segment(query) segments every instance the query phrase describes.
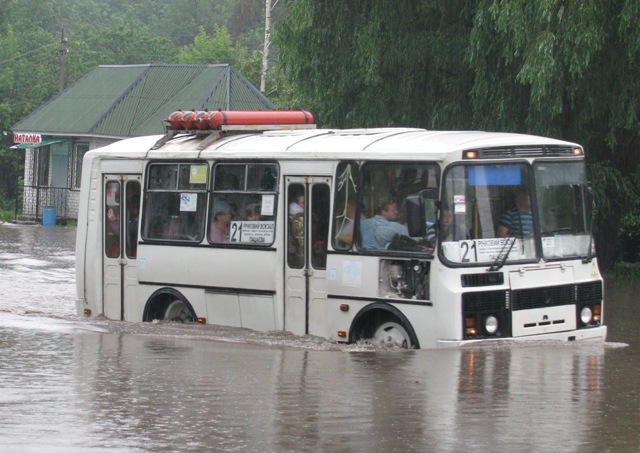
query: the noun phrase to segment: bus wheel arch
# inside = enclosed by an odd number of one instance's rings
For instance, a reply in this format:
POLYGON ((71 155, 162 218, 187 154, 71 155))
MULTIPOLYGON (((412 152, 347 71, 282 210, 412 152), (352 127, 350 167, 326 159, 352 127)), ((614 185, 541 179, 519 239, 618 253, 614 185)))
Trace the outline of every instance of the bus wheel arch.
POLYGON ((410 349, 419 349, 420 347, 414 330, 411 324, 403 313, 394 306, 384 303, 373 303, 361 309, 355 316, 350 328, 349 337, 349 342, 365 341, 377 343, 388 342, 410 349))
POLYGON ((161 320, 181 322, 195 322, 197 318, 192 306, 186 297, 177 290, 170 288, 162 288, 155 291, 149 298, 145 306, 143 317, 143 321, 148 322, 156 320, 161 320))

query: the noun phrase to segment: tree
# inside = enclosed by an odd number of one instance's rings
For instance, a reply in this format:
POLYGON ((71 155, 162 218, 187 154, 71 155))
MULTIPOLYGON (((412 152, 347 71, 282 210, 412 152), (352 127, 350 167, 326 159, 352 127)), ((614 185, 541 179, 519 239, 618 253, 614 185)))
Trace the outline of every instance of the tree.
POLYGON ((595 237, 601 267, 609 269, 618 257, 618 235, 620 220, 633 206, 628 202, 630 178, 638 171, 638 115, 640 108, 640 83, 636 75, 640 69, 640 44, 637 38, 640 31, 640 5, 636 0, 598 1, 549 0, 542 2, 481 0, 477 7, 470 44, 470 69, 475 73, 472 100, 475 125, 486 128, 497 128, 548 135, 579 142, 585 145, 597 202, 595 237))
POLYGON ((398 125, 450 129, 472 128, 541 134, 579 142, 585 146, 597 204, 595 236, 601 267, 610 269, 618 255, 616 239, 622 218, 632 205, 625 202, 631 176, 637 173, 640 161, 638 119, 640 107, 640 82, 637 77, 640 63, 640 3, 635 0, 614 0, 610 2, 565 0, 469 0, 393 2, 383 1, 289 0, 289 16, 278 25, 275 36, 281 55, 282 68, 294 89, 322 123, 332 126, 383 126, 398 125))
POLYGON ((264 42, 262 54, 262 64, 261 69, 260 90, 263 94, 265 92, 267 76, 269 64, 269 55, 271 44, 271 21, 272 5, 271 0, 266 0, 265 5, 265 25, 264 42))
POLYGON ((189 64, 229 64, 233 66, 255 85, 260 79, 260 55, 256 52, 250 54, 246 48, 238 41, 235 45, 225 26, 216 26, 214 30, 213 36, 209 36, 206 32, 203 27, 200 27, 199 32, 194 39, 193 43, 182 48, 179 53, 178 59, 180 63, 189 64))
POLYGON ((352 126, 391 126, 396 125, 434 127, 453 125, 458 128, 469 127, 471 118, 468 95, 472 80, 464 64, 466 45, 471 26, 471 10, 463 0, 437 3, 427 1, 395 2, 383 1, 295 0, 288 3, 289 15, 277 24, 274 36, 280 52, 280 64, 295 88, 323 124, 337 127, 352 126))

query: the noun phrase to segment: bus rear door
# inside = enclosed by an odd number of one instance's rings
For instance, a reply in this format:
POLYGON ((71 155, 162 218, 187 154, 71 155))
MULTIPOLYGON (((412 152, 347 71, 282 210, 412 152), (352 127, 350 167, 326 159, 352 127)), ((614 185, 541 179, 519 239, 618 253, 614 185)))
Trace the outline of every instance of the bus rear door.
POLYGON ((298 335, 306 334, 327 335, 325 331, 328 324, 326 309, 327 292, 326 287, 326 255, 330 214, 330 191, 331 177, 306 177, 286 176, 287 211, 285 257, 285 322, 284 329, 298 335))
POLYGON ((111 319, 124 320, 126 302, 134 299, 137 286, 137 251, 140 204, 141 174, 127 175, 109 174, 103 176, 103 247, 104 285, 103 289, 104 315, 111 319))

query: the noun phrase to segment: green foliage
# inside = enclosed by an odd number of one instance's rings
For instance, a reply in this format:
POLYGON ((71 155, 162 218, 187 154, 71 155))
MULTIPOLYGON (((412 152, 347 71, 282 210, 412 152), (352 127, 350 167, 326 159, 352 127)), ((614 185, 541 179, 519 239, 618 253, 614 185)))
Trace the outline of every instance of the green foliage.
POLYGON ((619 211, 622 212, 620 224, 620 232, 618 236, 618 244, 620 252, 619 256, 622 261, 636 263, 640 263, 640 170, 637 170, 634 174, 629 176, 625 192, 620 198, 624 202, 620 203, 623 205, 619 211))
MULTIPOLYGON (((64 57, 67 87, 99 65, 122 64, 176 63, 180 61, 194 63, 230 63, 254 84, 258 85, 260 80, 260 49, 264 32, 264 2, 251 0, 200 0, 193 2, 166 0, 70 0, 65 2, 34 0, 5 0, 0 18, 0 130, 9 131, 11 126, 56 95, 59 88, 61 33, 64 24, 68 40, 64 57), (213 30, 213 38, 209 38, 203 30, 213 30)), ((13 211, 14 201, 20 194, 18 180, 23 175, 24 152, 10 149, 12 144, 9 136, 0 136, 0 210, 10 205, 9 211, 13 211)))
POLYGON ((602 2, 595 0, 475 0, 391 2, 385 1, 289 0, 287 18, 280 22, 276 34, 283 69, 293 90, 327 126, 415 125, 432 128, 502 130, 538 134, 571 140, 585 145, 596 199, 596 243, 602 267, 610 268, 618 255, 616 238, 622 223, 630 245, 630 230, 640 206, 628 203, 632 186, 630 177, 640 166, 639 140, 640 82, 637 76, 640 69, 640 2, 629 0, 602 2))
POLYGON ((15 220, 15 213, 14 211, 10 211, 0 210, 0 222, 10 222, 14 220, 15 220))
POLYGON ((323 124, 336 127, 388 126, 469 127, 471 118, 468 107, 469 74, 463 62, 470 21, 470 12, 463 1, 446 2, 391 2, 382 0, 360 1, 329 0, 321 2, 310 0, 297 0, 288 3, 289 15, 277 24, 274 36, 280 53, 279 61, 296 94, 301 97, 323 124))
POLYGON ((198 35, 195 36, 193 43, 186 46, 179 50, 178 62, 185 64, 230 64, 251 82, 256 86, 259 84, 260 76, 259 72, 260 68, 261 58, 257 52, 250 54, 246 48, 239 42, 234 43, 225 26, 215 26, 214 32, 213 36, 209 36, 204 29, 204 27, 200 27, 198 35))
POLYGON ((605 274, 608 280, 621 280, 637 279, 640 275, 640 263, 616 262, 614 266, 609 270, 605 274))
POLYGON ((202 64, 225 63, 231 64, 235 62, 236 58, 231 37, 225 27, 216 26, 212 38, 205 32, 204 27, 200 26, 198 35, 195 36, 193 43, 186 46, 179 51, 179 62, 186 64, 202 64))

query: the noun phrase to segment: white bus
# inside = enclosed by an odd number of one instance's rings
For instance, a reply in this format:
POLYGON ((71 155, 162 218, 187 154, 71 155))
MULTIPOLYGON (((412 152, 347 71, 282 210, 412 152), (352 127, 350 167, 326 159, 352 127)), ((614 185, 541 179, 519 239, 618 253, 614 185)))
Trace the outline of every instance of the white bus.
POLYGON ((242 327, 262 331, 281 330, 343 342, 371 341, 411 348, 429 348, 499 340, 605 340, 602 279, 596 262, 591 231, 591 205, 582 146, 544 137, 506 133, 433 131, 409 128, 323 130, 307 125, 259 125, 260 121, 278 123, 279 113, 216 112, 226 117, 214 130, 188 131, 179 122, 164 135, 127 139, 87 153, 84 158, 77 236, 77 313, 130 321, 180 321, 242 327))

